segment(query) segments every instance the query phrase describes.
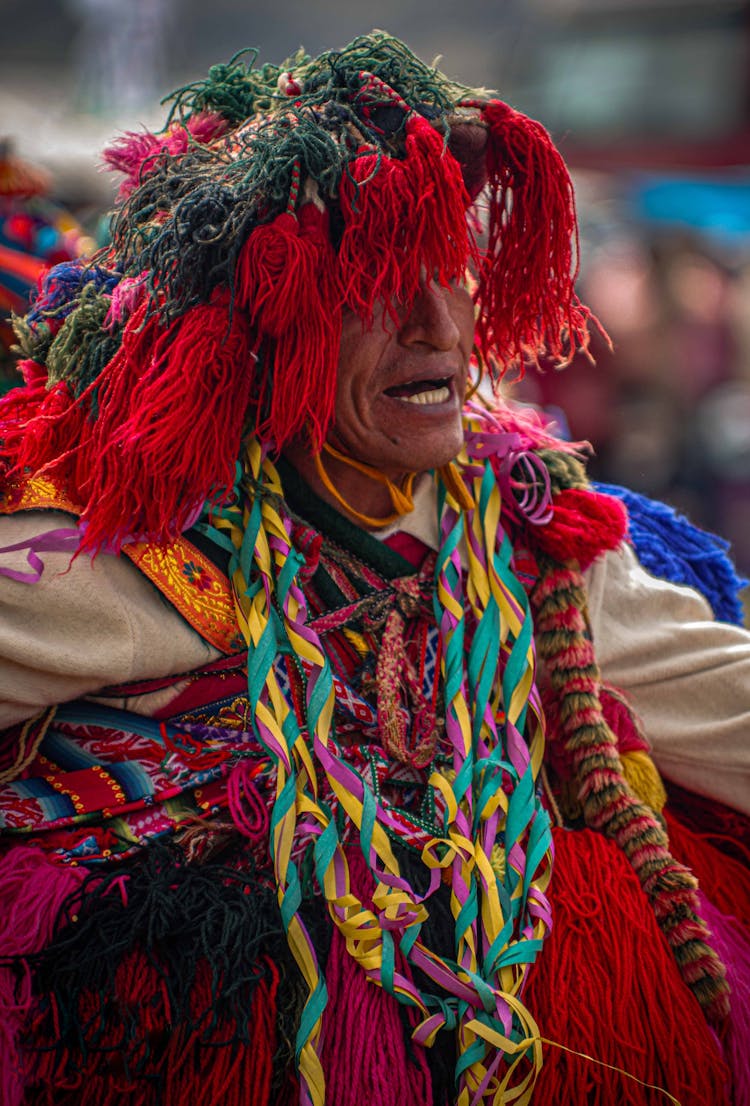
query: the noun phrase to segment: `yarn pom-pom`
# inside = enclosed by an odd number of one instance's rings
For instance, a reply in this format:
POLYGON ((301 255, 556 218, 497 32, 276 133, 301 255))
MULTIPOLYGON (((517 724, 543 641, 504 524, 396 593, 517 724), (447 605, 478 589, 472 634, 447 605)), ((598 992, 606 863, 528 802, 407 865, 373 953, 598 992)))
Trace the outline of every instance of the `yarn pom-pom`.
POLYGON ((744 612, 738 593, 749 582, 738 575, 728 554, 729 542, 696 526, 672 507, 621 487, 607 484, 597 484, 601 491, 622 500, 627 507, 629 518, 629 535, 641 564, 655 576, 695 588, 708 600, 716 618, 739 625, 744 624, 744 612))
POLYGON ((176 156, 187 151, 191 142, 206 144, 226 133, 228 124, 222 116, 212 112, 201 112, 189 118, 186 123, 173 122, 163 134, 158 135, 146 130, 139 132, 128 132, 104 149, 102 156, 105 167, 126 175, 117 193, 117 200, 121 201, 127 198, 155 166, 159 155, 165 153, 171 156, 176 156))
POLYGON ((621 502, 614 497, 580 488, 570 488, 558 492, 552 499, 552 518, 546 525, 538 528, 533 536, 543 551, 559 561, 576 560, 582 570, 586 568, 599 556, 605 552, 616 548, 624 540, 627 530, 627 513, 621 502))

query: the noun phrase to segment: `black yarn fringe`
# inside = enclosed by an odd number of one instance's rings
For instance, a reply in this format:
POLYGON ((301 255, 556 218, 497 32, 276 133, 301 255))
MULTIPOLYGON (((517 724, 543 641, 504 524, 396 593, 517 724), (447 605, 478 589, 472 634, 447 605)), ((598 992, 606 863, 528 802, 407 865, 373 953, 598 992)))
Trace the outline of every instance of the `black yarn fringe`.
MULTIPOLYGON (((27 1047, 43 1052, 53 1049, 83 1071, 91 1054, 117 1051, 118 1061, 129 1076, 155 1070, 154 1049, 158 1049, 160 1032, 165 1038, 178 1031, 212 1047, 249 1045, 254 1029, 247 1019, 256 985, 269 978, 269 960, 278 968, 277 1015, 278 1046, 274 1060, 274 1082, 281 1086, 293 1066, 295 1037, 307 992, 286 941, 273 884, 267 874, 256 871, 247 855, 236 847, 219 862, 189 863, 174 844, 150 843, 134 860, 92 873, 62 907, 59 932, 45 950, 25 961, 31 967, 41 1012, 27 1047), (163 1022, 158 1033, 144 1034, 144 1010, 125 993, 128 960, 155 973, 159 987, 149 1014, 163 1022)), ((302 911, 323 965, 330 945, 329 923, 320 903, 308 902, 302 911)))

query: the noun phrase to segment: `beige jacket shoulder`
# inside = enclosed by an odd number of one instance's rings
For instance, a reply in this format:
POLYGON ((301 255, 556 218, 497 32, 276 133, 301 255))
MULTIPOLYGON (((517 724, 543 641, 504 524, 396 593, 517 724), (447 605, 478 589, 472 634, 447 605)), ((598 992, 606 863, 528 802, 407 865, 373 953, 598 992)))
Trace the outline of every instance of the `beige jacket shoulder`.
POLYGON ((657 765, 665 777, 698 793, 712 796, 750 814, 750 631, 714 620, 708 602, 695 590, 658 580, 643 569, 628 546, 597 560, 587 574, 590 616, 597 657, 605 680, 625 692, 644 724, 657 765))
MULTIPOLYGON (((103 554, 94 559, 82 555, 72 561, 69 553, 43 553, 43 578, 32 585, 0 575, 0 728, 32 716, 47 706, 96 692, 109 685, 188 672, 203 665, 218 656, 127 559, 103 554)), ((2 547, 26 541, 43 530, 71 526, 69 517, 59 512, 26 512, 1 519, 2 547)), ((1 565, 21 571, 29 570, 24 551, 2 554, 1 565)))

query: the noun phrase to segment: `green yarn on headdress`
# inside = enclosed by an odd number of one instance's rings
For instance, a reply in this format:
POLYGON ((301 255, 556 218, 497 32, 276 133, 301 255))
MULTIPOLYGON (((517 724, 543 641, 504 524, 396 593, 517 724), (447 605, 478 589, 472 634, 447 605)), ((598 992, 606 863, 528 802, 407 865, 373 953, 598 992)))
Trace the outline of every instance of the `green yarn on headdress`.
MULTIPOLYGON (((185 118, 197 113, 209 111, 218 113, 231 124, 238 124, 258 113, 270 110, 278 94, 278 77, 285 67, 267 64, 257 69, 253 67, 259 53, 256 48, 240 50, 228 63, 212 65, 205 79, 185 85, 164 98, 163 103, 172 103, 168 123, 176 117, 185 118)), ((299 52, 289 65, 308 60, 304 52, 299 52)))
POLYGON ((293 97, 306 107, 319 107, 332 104, 346 104, 361 91, 361 72, 373 74, 398 93, 408 104, 429 106, 438 114, 450 112, 458 99, 473 94, 469 88, 449 80, 435 68, 424 63, 403 43, 380 30, 358 37, 343 49, 327 51, 313 59, 301 49, 280 65, 265 64, 258 68, 254 67, 259 52, 255 49, 239 51, 226 65, 212 66, 206 79, 184 86, 165 98, 164 103, 173 103, 168 121, 207 111, 217 112, 234 125, 257 114, 270 113, 290 98, 280 87, 280 79, 288 74, 300 89, 293 97))

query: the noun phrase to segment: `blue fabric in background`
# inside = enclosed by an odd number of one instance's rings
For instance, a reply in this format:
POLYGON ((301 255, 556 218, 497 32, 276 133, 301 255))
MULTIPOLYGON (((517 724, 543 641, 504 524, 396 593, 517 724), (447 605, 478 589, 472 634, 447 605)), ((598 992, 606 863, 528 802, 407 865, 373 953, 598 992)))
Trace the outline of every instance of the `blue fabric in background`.
POLYGON ((686 226, 705 234, 727 240, 750 240, 750 176, 745 170, 712 176, 690 177, 682 175, 650 175, 636 178, 630 201, 638 217, 653 224, 686 226))

